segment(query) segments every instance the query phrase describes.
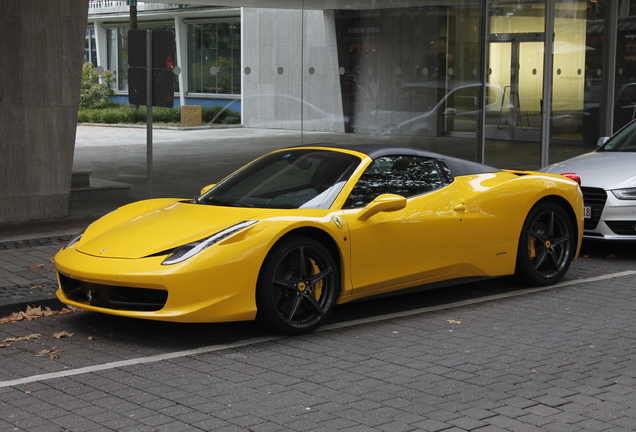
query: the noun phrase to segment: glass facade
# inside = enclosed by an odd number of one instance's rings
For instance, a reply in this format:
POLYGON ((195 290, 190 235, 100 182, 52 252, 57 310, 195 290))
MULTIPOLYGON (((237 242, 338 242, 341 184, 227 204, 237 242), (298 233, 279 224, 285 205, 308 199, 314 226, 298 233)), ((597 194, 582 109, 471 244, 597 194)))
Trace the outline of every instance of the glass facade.
MULTIPOLYGON (((411 146, 504 168, 532 170, 594 149, 599 137, 607 136, 634 118, 636 111, 636 21, 634 1, 578 0, 415 0, 402 7, 371 0, 307 0, 289 5, 289 9, 273 8, 264 0, 262 8, 244 7, 238 0, 230 12, 212 7, 199 15, 186 7, 187 16, 173 21, 139 23, 139 28, 173 29, 181 41, 182 83, 186 97, 221 100, 239 112, 247 147, 234 147, 232 152, 245 152, 243 163, 273 148, 313 142, 386 143, 411 146)), ((192 196, 196 188, 221 178, 194 179, 191 166, 181 172, 176 164, 157 162, 155 196, 192 196)), ((117 71, 116 89, 123 95, 127 90, 126 25, 110 25, 106 32, 108 70, 117 71)), ((199 160, 198 147, 181 143, 179 156, 199 160)), ((154 154, 158 161, 165 156, 160 149, 154 154)), ((144 198, 143 187, 132 198, 144 198)), ((210 131, 210 140, 222 134, 210 131)), ((142 171, 129 178, 144 177, 142 171)), ((217 176, 230 173, 225 168, 217 176)))
MULTIPOLYGON (((339 64, 342 69, 340 80, 342 89, 344 114, 350 123, 350 129, 360 140, 369 141, 378 136, 391 141, 404 143, 469 159, 476 160, 481 107, 479 102, 481 89, 480 66, 480 10, 478 2, 463 2, 463 7, 453 7, 444 2, 428 6, 402 9, 382 9, 358 11, 336 11, 335 18, 339 64)), ((495 95, 489 91, 489 105, 495 104, 495 95)))

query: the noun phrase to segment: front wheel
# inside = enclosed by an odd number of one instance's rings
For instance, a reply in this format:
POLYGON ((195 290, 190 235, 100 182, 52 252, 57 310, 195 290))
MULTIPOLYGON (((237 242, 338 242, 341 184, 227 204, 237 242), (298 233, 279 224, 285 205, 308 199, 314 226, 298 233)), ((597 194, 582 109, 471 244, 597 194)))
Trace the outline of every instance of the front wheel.
POLYGON ((565 210, 557 204, 550 202, 545 202, 537 205, 531 210, 524 223, 519 241, 515 275, 522 283, 537 286, 544 286, 556 283, 565 275, 573 259, 576 243, 576 238, 573 225, 565 210))
POLYGON ((275 332, 294 335, 310 332, 325 322, 333 310, 340 291, 339 271, 333 257, 321 243, 310 238, 297 236, 285 239, 272 249, 263 263, 256 289, 257 314, 256 321, 275 332))

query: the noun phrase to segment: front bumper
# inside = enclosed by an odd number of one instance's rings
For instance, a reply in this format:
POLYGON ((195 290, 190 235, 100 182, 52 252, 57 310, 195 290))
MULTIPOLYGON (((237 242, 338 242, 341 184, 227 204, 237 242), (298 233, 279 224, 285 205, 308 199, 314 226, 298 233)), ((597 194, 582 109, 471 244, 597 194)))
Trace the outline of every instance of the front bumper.
POLYGON ((213 266, 187 262, 170 266, 161 266, 164 257, 153 257, 137 259, 102 258, 84 254, 72 248, 58 252, 55 259, 59 288, 56 293, 63 303, 84 309, 121 316, 177 322, 221 322, 251 320, 256 316, 255 289, 259 266, 249 266, 244 262, 219 258, 219 264, 213 266))
POLYGON ((630 200, 618 200, 611 192, 596 188, 583 188, 583 192, 585 201, 585 206, 592 209, 591 218, 586 220, 584 234, 584 238, 593 239, 636 241, 636 201, 630 200))

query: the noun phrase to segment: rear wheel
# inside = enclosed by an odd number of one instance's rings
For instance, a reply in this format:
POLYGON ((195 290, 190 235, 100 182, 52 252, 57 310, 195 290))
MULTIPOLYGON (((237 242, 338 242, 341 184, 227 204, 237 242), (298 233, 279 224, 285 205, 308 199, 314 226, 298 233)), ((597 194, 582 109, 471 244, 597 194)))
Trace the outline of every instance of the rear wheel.
POLYGON ((310 238, 297 236, 285 239, 274 247, 267 256, 260 273, 256 291, 257 311, 257 322, 276 332, 295 335, 310 332, 326 321, 333 309, 340 291, 338 269, 333 257, 321 243, 310 238))
POLYGON ((565 210, 558 204, 550 202, 545 202, 537 205, 531 210, 524 223, 519 242, 515 275, 520 281, 529 285, 544 286, 556 283, 565 275, 573 259, 576 243, 576 238, 573 225, 565 210))

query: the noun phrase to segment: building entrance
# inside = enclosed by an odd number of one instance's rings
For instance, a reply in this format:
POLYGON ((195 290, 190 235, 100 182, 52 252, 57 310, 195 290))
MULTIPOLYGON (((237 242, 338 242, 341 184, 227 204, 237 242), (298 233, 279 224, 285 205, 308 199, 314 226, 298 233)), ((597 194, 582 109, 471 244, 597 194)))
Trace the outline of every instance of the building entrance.
POLYGON ((541 113, 543 102, 541 98, 543 87, 543 55, 544 33, 510 33, 506 34, 489 34, 487 79, 490 95, 499 94, 500 100, 493 104, 489 104, 486 113, 486 125, 485 134, 487 139, 498 139, 512 141, 540 142, 541 138, 542 122, 541 113))

